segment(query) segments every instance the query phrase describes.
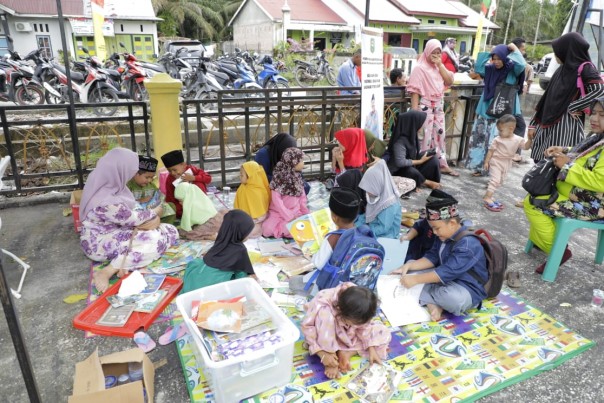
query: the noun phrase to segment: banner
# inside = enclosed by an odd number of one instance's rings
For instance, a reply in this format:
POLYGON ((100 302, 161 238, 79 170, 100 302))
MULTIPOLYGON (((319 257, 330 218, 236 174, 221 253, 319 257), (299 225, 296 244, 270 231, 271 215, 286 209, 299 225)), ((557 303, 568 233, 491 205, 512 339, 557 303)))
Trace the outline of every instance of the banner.
POLYGON ((383 79, 384 75, 383 56, 383 30, 381 29, 363 27, 361 36, 362 52, 361 79, 362 88, 361 95, 361 127, 370 131, 379 139, 383 139, 384 100, 383 79))
POLYGON ((95 46, 96 50, 96 55, 101 61, 105 60, 106 54, 106 50, 103 32, 104 16, 104 0, 92 0, 91 4, 95 46))

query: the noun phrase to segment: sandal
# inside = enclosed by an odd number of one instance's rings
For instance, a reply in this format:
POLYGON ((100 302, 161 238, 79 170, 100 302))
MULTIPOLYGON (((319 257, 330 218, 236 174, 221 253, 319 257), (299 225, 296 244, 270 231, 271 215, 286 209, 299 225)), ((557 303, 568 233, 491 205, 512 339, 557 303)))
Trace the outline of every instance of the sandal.
POLYGON ((473 177, 480 177, 485 176, 481 173, 483 172, 474 172, 470 175, 473 177))
POLYGON ((459 177, 460 176, 459 172, 455 171, 451 169, 447 170, 449 171, 441 171, 441 173, 447 175, 455 177, 459 177))
POLYGON ((507 272, 506 277, 508 287, 513 288, 517 288, 521 287, 520 277, 520 273, 516 271, 511 271, 507 272))
POLYGON ((504 208, 502 206, 495 203, 491 203, 484 201, 483 204, 484 207, 493 212, 502 212, 500 211, 504 208))
POLYGON ((163 335, 159 337, 158 341, 160 345, 165 345, 169 344, 178 339, 184 336, 187 332, 184 322, 180 324, 175 326, 169 327, 168 328, 163 335))
POLYGON ((143 331, 138 331, 140 332, 135 333, 133 339, 139 348, 143 350, 143 352, 147 353, 151 351, 156 347, 156 343, 154 342, 148 334, 143 331))

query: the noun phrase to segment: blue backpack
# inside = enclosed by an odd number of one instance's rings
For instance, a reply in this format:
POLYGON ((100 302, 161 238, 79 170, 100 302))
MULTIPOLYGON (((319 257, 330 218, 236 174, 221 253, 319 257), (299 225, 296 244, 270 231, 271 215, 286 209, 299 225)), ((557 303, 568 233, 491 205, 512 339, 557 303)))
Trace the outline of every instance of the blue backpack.
POLYGON ((338 230, 327 234, 326 238, 331 235, 340 235, 329 262, 322 268, 318 268, 305 286, 307 292, 315 282, 319 290, 332 288, 344 282, 352 282, 358 286, 366 287, 373 290, 380 274, 385 253, 383 246, 378 242, 371 229, 366 225, 345 230, 338 230))

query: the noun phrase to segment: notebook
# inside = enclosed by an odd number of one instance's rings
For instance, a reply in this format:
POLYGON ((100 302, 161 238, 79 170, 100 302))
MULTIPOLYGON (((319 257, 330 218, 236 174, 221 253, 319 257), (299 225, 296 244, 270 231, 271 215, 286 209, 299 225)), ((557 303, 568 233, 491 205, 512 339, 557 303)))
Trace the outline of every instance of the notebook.
POLYGON ((409 244, 409 241, 404 241, 402 242, 397 239, 378 237, 378 242, 384 247, 385 253, 381 274, 388 274, 403 265, 405 260, 409 244))

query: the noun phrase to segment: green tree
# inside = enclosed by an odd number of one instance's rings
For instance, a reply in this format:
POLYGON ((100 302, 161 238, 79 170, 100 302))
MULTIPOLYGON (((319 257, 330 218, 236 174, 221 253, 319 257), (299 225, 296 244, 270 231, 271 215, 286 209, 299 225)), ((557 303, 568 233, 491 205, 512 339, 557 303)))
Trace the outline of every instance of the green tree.
POLYGON ((220 31, 224 28, 225 22, 221 13, 222 7, 227 1, 223 0, 152 0, 153 7, 157 15, 169 16, 165 25, 160 25, 160 33, 167 36, 172 35, 175 30, 178 35, 191 37, 202 40, 207 40, 216 39, 220 31), (162 27, 165 31, 161 31, 162 27))
POLYGON ((558 36, 561 34, 565 26, 572 8, 573 2, 572 0, 558 0, 556 5, 556 9, 554 19, 554 24, 558 29, 558 36))

